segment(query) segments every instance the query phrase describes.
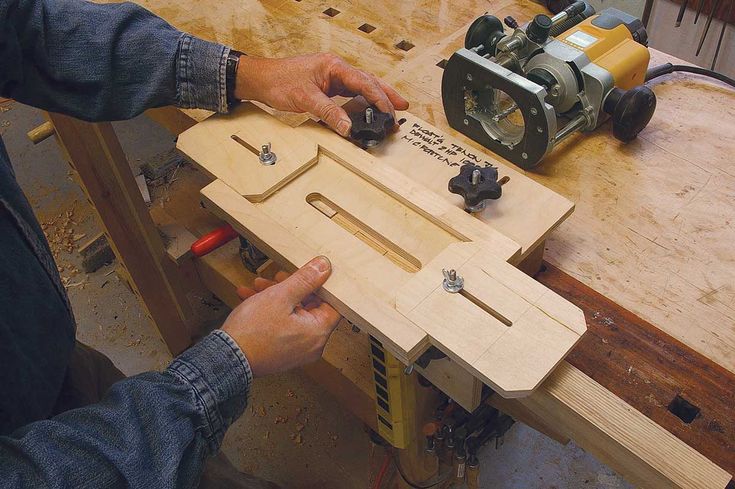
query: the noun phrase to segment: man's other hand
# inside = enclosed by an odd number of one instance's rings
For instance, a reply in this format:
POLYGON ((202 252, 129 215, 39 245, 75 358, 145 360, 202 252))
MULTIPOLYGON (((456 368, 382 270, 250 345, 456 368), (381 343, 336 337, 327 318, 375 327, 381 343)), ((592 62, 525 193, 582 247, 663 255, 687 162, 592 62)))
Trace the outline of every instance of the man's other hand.
POLYGON ((346 137, 350 134, 351 122, 346 112, 329 97, 340 95, 347 97, 362 96, 381 111, 390 113, 395 116, 395 110, 406 110, 409 103, 391 87, 373 75, 354 68, 338 56, 330 54, 314 54, 280 59, 276 59, 242 56, 239 63, 234 96, 239 99, 259 101, 279 110, 294 112, 308 112, 320 118, 339 134, 346 137))
POLYGON ((254 376, 258 377, 287 370, 316 361, 320 358, 327 340, 340 319, 340 314, 314 294, 326 281, 331 272, 331 264, 326 257, 316 257, 290 276, 282 273, 276 277, 280 283, 256 277, 253 289, 242 287, 237 292, 245 301, 232 311, 222 327, 239 345, 249 362, 254 376))

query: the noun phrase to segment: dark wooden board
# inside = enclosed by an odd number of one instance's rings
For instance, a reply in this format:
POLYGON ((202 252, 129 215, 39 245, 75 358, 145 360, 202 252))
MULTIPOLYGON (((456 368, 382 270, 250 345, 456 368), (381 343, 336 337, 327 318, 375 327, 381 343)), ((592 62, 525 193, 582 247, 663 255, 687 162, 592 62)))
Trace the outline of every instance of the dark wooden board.
POLYGON ((735 375, 685 345, 552 265, 546 263, 536 276, 538 280, 581 308, 585 314, 588 330, 567 358, 569 362, 638 410, 730 473, 735 474, 735 375), (693 420, 687 424, 674 411, 686 418, 697 410, 686 405, 687 402, 699 410, 693 420))

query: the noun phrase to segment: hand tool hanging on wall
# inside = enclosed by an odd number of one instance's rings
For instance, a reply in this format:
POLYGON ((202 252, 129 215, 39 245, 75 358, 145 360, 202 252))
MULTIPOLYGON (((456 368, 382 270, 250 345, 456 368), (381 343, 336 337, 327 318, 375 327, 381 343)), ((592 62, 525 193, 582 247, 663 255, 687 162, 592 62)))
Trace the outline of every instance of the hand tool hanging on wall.
POLYGON ((716 48, 711 65, 711 69, 714 70, 721 47, 726 28, 731 18, 733 9, 733 4, 735 4, 735 0, 731 0, 727 12, 727 14, 723 21, 716 48))
POLYGON ((703 8, 704 4, 704 0, 700 0, 699 2, 693 23, 696 24, 703 8))
POLYGON ((688 0, 683 0, 683 1, 680 7, 675 24, 675 27, 680 27, 685 11, 687 10, 688 0))
POLYGON ((695 54, 695 56, 699 56, 713 19, 719 7, 721 0, 714 0, 714 3, 710 12, 708 16, 706 24, 695 54))

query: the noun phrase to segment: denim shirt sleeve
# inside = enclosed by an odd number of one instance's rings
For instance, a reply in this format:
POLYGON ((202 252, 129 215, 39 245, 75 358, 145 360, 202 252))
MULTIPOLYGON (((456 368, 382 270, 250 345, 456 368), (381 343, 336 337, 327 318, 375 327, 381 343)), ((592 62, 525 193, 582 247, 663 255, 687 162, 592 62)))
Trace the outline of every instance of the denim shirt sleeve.
POLYGON ((222 112, 227 112, 225 68, 229 47, 199 39, 179 31, 146 9, 131 3, 98 4, 82 0, 0 0, 0 94, 29 105, 91 121, 128 119, 149 108, 167 105, 177 105, 184 108, 199 108, 222 112))
POLYGON ((67 412, 49 420, 35 422, 20 429, 8 437, 0 437, 0 478, 2 487, 67 487, 90 488, 123 487, 139 488, 160 487, 190 488, 197 485, 207 456, 218 451, 226 429, 245 409, 252 374, 245 356, 231 337, 223 331, 216 330, 174 360, 163 373, 146 373, 115 383, 100 403, 67 412))

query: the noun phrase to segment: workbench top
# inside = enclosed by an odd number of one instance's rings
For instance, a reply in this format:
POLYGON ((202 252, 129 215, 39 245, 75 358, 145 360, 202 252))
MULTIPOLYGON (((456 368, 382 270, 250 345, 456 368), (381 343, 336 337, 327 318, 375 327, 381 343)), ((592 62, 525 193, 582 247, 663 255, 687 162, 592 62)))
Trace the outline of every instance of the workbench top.
MULTIPOLYGON (((614 139, 608 123, 591 134, 576 134, 554 151, 537 169, 527 175, 576 203, 576 212, 548 239, 545 259, 731 371, 735 371, 735 219, 735 91, 694 75, 673 75, 653 85, 659 102, 652 121, 635 142, 625 145, 614 139)), ((169 0, 141 0, 142 4, 178 27, 204 38, 228 44, 253 55, 280 56, 319 51, 333 51, 356 65, 389 80, 411 101, 411 113, 463 139, 447 126, 441 105, 440 86, 442 70, 438 65, 460 46, 468 24, 487 10, 501 18, 513 14, 521 23, 543 8, 538 4, 513 0, 493 2, 473 0, 461 2, 443 1, 366 2, 297 0, 223 0, 202 6, 201 2, 185 3, 169 0)), ((652 50, 654 64, 677 60, 652 50)))

